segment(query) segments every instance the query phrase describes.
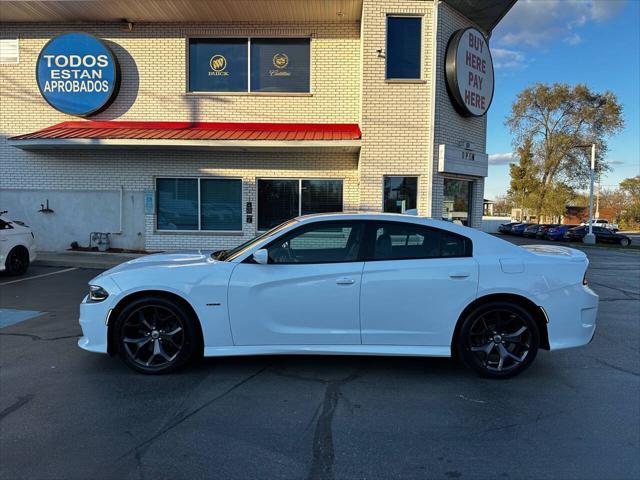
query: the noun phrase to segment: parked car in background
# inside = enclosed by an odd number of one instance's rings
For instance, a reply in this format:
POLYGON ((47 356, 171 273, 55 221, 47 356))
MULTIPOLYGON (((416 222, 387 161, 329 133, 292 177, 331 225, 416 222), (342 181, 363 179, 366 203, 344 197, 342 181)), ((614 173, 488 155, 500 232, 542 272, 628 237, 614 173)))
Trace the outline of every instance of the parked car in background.
POLYGON ((554 227, 551 227, 547 230, 545 238, 552 241, 561 241, 566 239, 564 237, 568 230, 577 226, 578 225, 572 224, 567 225, 558 225, 554 227))
MULTIPOLYGON (((617 233, 603 227, 593 227, 593 234, 595 235, 596 243, 618 244, 625 247, 631 245, 631 238, 625 235, 617 233)), ((565 235, 565 239, 572 241, 582 241, 585 235, 588 233, 589 227, 585 226, 579 226, 569 230, 565 235)))
POLYGON ((540 226, 539 224, 535 224, 529 226, 524 229, 523 234, 524 237, 533 238, 535 238, 538 230, 539 230, 540 226))
POLYGON ((525 229, 536 224, 528 223, 520 223, 520 224, 513 226, 510 233, 514 235, 523 236, 525 229))
POLYGON ((536 238, 542 239, 546 239, 549 231, 552 228, 558 227, 558 224, 542 224, 539 229, 538 229, 536 234, 536 238))
POLYGON ((504 234, 510 234, 513 227, 520 224, 520 222, 511 222, 509 223, 503 224, 498 227, 498 232, 504 234))
POLYGON ((589 261, 583 251, 545 244, 521 247, 478 230, 443 221, 398 214, 323 214, 303 216, 286 222, 233 249, 214 253, 198 251, 148 255, 122 264, 93 278, 80 307, 81 349, 118 355, 129 367, 141 373, 156 374, 176 370, 198 356, 293 354, 401 355, 450 357, 455 354, 480 375, 492 378, 508 378, 525 370, 534 360, 539 349, 557 350, 589 344, 595 331, 599 297, 583 281, 589 261))
POLYGON ((35 241, 33 233, 29 227, 20 222, 11 220, 5 217, 6 211, 0 213, 0 271, 5 271, 10 275, 19 275, 24 274, 27 270, 31 261, 36 258, 35 241))
MULTIPOLYGON (((614 232, 617 232, 619 229, 617 224, 609 223, 607 220, 603 219, 594 219, 593 222, 593 226, 596 227, 600 227, 605 228, 614 232)), ((580 226, 589 226, 588 222, 584 222, 580 224, 582 225, 580 226)))

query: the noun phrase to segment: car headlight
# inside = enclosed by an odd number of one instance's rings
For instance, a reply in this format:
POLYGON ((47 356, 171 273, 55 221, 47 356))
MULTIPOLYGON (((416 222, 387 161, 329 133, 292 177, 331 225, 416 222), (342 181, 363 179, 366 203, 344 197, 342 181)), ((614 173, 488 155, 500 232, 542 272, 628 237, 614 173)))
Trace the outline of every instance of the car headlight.
POLYGON ((109 295, 107 291, 103 288, 99 286, 95 285, 89 285, 89 293, 88 298, 89 302, 100 302, 105 300, 109 295))

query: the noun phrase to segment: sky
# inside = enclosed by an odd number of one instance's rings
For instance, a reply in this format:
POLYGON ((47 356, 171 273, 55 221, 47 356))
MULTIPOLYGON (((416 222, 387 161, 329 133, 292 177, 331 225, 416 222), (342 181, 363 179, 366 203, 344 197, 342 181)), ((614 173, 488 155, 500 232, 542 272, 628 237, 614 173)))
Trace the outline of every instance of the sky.
POLYGON ((495 89, 493 101, 488 113, 487 148, 489 155, 489 175, 485 182, 485 198, 493 199, 506 193, 509 186, 509 164, 514 162, 512 140, 509 130, 504 124, 518 92, 535 83, 583 83, 596 92, 612 91, 623 106, 624 130, 609 139, 608 159, 613 169, 601 178, 602 188, 614 188, 621 180, 640 174, 640 0, 519 0, 495 29, 490 40, 495 72, 495 89))

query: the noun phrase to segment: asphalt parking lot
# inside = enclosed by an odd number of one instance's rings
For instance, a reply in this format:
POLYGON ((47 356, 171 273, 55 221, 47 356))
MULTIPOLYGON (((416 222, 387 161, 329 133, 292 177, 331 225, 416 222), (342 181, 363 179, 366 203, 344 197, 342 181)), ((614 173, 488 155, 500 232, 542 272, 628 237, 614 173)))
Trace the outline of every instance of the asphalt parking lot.
POLYGON ((184 478, 285 479, 452 479, 502 478, 623 479, 640 478, 640 251, 588 247, 590 283, 601 299, 595 340, 585 348, 540 354, 534 365, 520 377, 505 381, 482 380, 450 359, 296 356, 207 359, 179 374, 151 378, 132 372, 118 360, 78 349, 78 306, 88 283, 100 270, 34 267, 25 278, 0 277, 0 375, 0 479, 179 479, 184 478))

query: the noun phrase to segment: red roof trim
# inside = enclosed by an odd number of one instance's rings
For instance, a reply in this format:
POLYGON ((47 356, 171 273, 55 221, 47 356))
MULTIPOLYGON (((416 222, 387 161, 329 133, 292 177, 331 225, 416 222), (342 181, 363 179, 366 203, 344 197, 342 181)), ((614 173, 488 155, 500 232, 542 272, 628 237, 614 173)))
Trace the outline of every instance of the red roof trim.
POLYGON ((278 140, 282 141, 327 140, 358 140, 362 137, 358 124, 320 124, 298 123, 245 123, 223 122, 182 122, 128 121, 67 121, 30 133, 13 137, 9 140, 58 139, 88 138, 93 139, 132 139, 229 140, 250 140, 261 141, 278 140))

